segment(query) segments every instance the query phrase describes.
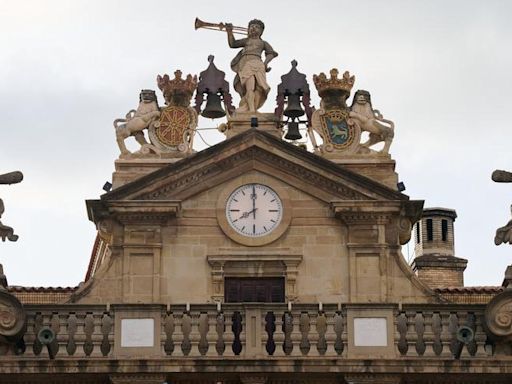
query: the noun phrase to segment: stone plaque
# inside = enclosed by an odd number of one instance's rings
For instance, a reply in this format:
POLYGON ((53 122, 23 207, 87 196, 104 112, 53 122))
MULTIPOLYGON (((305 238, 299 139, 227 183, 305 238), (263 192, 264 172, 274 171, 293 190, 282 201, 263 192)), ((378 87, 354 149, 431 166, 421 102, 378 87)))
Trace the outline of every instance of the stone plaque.
POLYGON ((141 319, 121 319, 121 347, 153 347, 154 345, 155 322, 153 318, 145 318, 141 319))
POLYGON ((358 347, 384 347, 388 346, 387 333, 388 335, 387 323, 387 319, 378 317, 354 318, 354 345, 358 347))

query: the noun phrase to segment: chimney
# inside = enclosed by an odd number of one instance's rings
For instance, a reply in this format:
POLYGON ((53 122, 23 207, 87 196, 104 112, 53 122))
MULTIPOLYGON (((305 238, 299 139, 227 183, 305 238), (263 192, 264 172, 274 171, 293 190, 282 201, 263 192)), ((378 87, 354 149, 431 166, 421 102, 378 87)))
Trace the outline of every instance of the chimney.
POLYGON ((454 222, 457 216, 455 210, 443 208, 425 208, 423 211, 422 219, 413 226, 413 235, 415 242, 415 258, 412 264, 413 269, 419 278, 432 288, 453 287, 460 287, 464 286, 463 275, 468 260, 455 257, 454 244, 454 222))

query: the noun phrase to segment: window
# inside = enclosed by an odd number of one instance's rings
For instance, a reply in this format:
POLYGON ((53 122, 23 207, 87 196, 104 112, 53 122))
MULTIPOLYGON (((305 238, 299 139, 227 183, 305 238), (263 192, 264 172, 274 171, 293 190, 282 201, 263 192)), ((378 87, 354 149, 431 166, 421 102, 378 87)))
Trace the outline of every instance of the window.
POLYGON ((244 302, 255 302, 278 303, 284 303, 285 299, 284 290, 285 284, 284 277, 275 277, 271 278, 225 278, 225 303, 244 302))
POLYGON ((448 233, 448 221, 444 219, 443 218, 441 225, 442 223, 442 241, 447 241, 448 233))
POLYGON ((426 220, 427 234, 427 241, 433 241, 433 223, 432 219, 428 219, 426 220))
POLYGON ((417 223, 416 226, 416 244, 420 244, 421 243, 420 230, 420 223, 417 223))

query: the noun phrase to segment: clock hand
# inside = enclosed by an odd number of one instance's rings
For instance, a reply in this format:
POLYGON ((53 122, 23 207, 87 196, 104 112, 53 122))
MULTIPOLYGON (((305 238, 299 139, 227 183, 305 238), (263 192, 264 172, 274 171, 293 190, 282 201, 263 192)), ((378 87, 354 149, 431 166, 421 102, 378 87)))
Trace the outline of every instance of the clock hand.
POLYGON ((250 214, 254 212, 257 208, 254 208, 253 210, 246 212, 243 213, 239 218, 239 219, 248 218, 250 214))
POLYGON ((253 193, 251 197, 252 197, 253 207, 253 211, 252 209, 253 215, 253 219, 257 218, 256 217, 256 208, 255 203, 256 199, 255 186, 253 183, 252 187, 252 191, 253 193))

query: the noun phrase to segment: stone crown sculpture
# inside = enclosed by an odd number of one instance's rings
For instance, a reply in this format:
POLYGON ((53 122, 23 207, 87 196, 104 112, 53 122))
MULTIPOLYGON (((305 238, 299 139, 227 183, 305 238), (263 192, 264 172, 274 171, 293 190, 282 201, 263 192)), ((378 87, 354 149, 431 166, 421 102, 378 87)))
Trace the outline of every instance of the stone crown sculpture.
POLYGON ((175 78, 171 80, 167 73, 163 76, 157 75, 157 83, 159 88, 162 92, 167 105, 188 107, 193 94, 197 86, 197 76, 187 75, 186 79, 182 79, 182 72, 178 70, 174 72, 175 78))
POLYGON ((335 68, 330 70, 330 79, 322 72, 318 75, 313 75, 313 80, 316 87, 318 91, 319 96, 322 97, 325 92, 333 90, 342 90, 350 93, 351 90, 355 82, 355 76, 350 76, 350 72, 345 71, 341 79, 338 78, 339 71, 335 68))

